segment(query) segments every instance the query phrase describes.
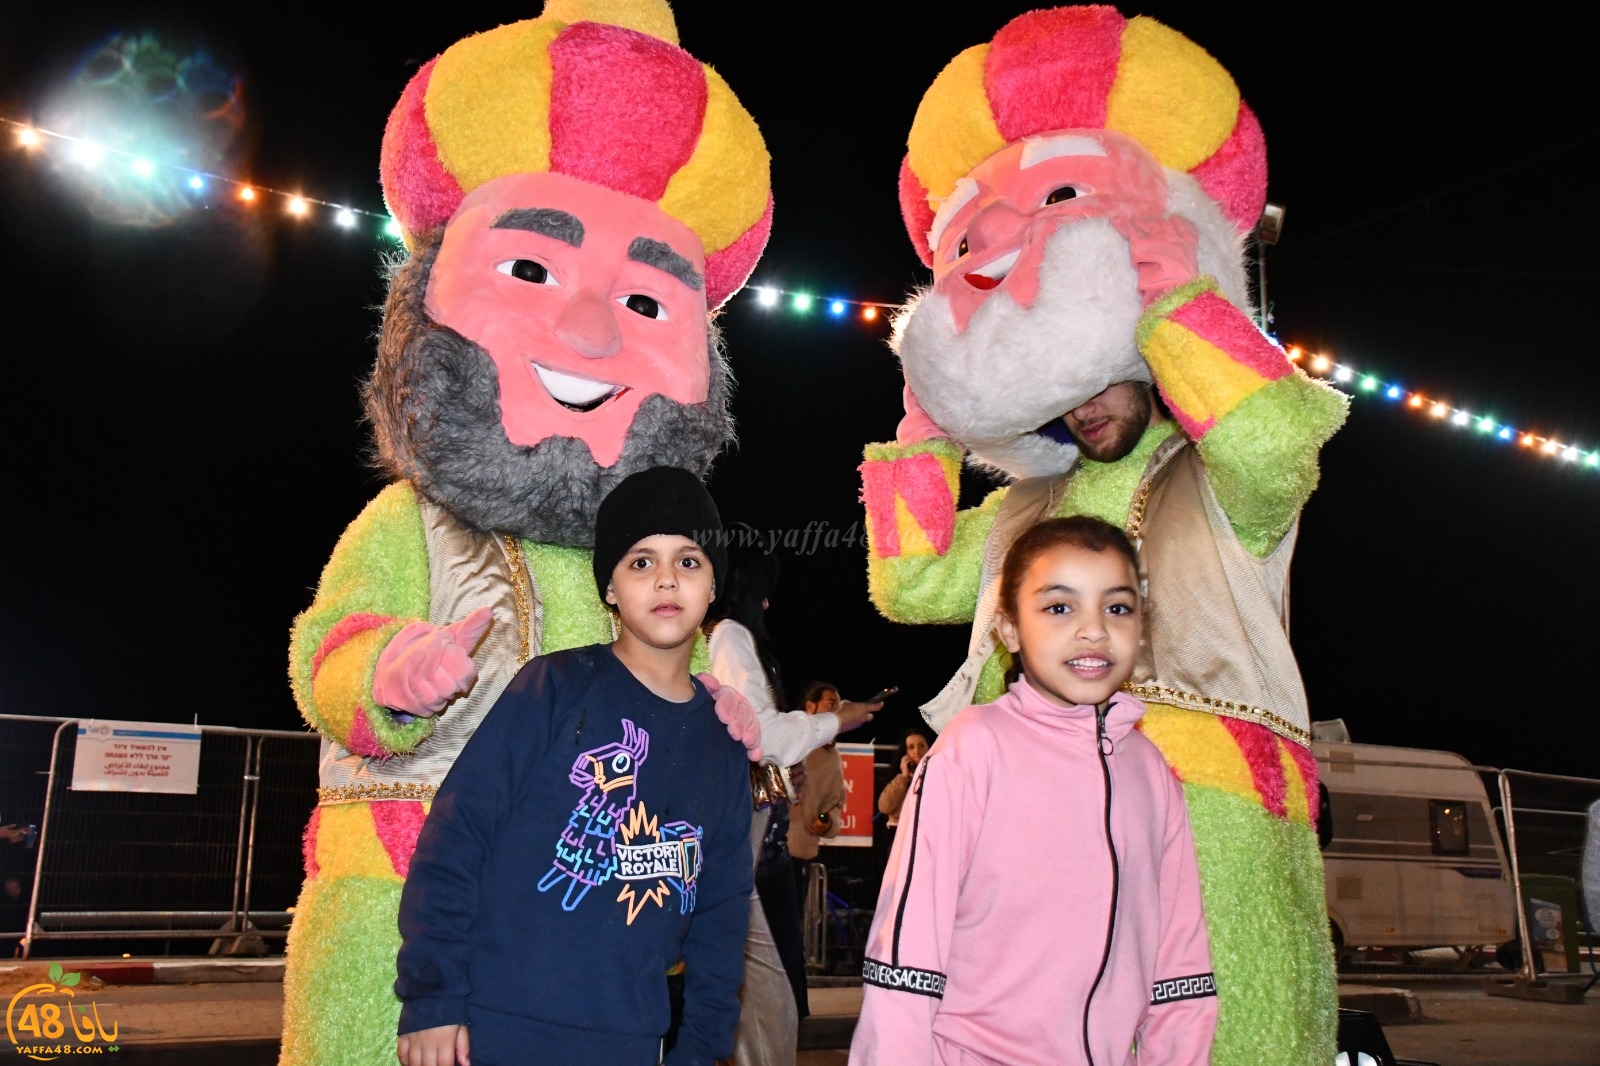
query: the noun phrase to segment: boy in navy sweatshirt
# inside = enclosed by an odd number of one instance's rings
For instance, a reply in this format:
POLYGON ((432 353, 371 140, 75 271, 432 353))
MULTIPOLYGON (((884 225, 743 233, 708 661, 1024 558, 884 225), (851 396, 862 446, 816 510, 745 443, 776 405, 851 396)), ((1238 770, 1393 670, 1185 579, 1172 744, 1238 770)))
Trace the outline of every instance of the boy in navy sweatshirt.
POLYGON ((668 1065, 709 1064, 732 1054, 751 887, 749 765, 744 748, 718 719, 711 696, 688 669, 695 638, 725 566, 720 517, 701 483, 686 471, 657 467, 623 479, 598 508, 594 557, 595 582, 620 623, 616 642, 543 655, 525 665, 480 725, 437 793, 413 856, 401 901, 397 993, 402 1002, 398 1054, 403 1066, 476 1066, 584 1061, 625 1066, 657 1064, 671 1018, 666 973, 680 958, 686 963, 683 1018, 668 1065))

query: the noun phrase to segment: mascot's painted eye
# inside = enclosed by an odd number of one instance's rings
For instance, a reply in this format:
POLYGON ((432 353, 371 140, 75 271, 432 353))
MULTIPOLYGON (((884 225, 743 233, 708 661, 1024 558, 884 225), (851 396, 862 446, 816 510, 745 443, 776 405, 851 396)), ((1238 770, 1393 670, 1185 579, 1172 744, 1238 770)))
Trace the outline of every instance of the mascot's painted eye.
POLYGON ((625 753, 620 753, 613 757, 612 764, 613 770, 618 773, 626 772, 630 764, 630 757, 625 753))
POLYGON ((1056 189, 1048 195, 1044 202, 1046 206, 1058 204, 1077 197, 1079 191, 1070 186, 1065 186, 1056 189))
POLYGON ((499 264, 495 269, 525 282, 543 285, 557 285, 556 281, 544 265, 534 260, 520 259, 499 264))
POLYGON ((958 258, 967 254, 969 250, 969 247, 967 239, 963 237, 958 246, 956 254, 958 258))
POLYGON ((667 318, 666 313, 657 300, 642 294, 632 294, 625 297, 618 297, 618 301, 635 313, 647 318, 661 320, 667 318))

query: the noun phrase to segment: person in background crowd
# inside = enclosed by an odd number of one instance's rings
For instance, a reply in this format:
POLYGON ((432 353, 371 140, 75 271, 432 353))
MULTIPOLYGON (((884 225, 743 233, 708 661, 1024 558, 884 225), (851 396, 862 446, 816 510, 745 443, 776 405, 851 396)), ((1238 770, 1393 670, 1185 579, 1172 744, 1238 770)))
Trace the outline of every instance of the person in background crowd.
MULTIPOLYGON (((754 708, 761 726, 761 743, 765 762, 784 767, 802 763, 810 752, 832 742, 835 736, 869 722, 882 703, 840 702, 835 710, 810 715, 783 710, 784 686, 766 629, 765 615, 779 576, 778 562, 755 529, 742 525, 729 527, 729 580, 709 612, 706 626, 713 676, 742 694, 754 708)), ((741 1012, 735 1043, 733 1066, 793 1066, 797 1056, 799 1011, 778 938, 757 893, 752 894, 741 1012)), ((752 862, 759 862, 774 813, 770 809, 756 810, 751 829, 752 862)), ((795 918, 781 933, 790 953, 801 953, 798 906, 791 898, 783 912, 795 918)))
MULTIPOLYGON (((845 797, 842 763, 835 746, 831 743, 809 753, 803 766, 806 785, 797 802, 792 808, 788 836, 788 850, 792 858, 799 911, 803 918, 805 893, 810 864, 818 859, 820 840, 836 837, 840 830, 845 797)), ((805 691, 802 703, 807 714, 831 713, 841 702, 837 687, 825 682, 813 682, 805 691)))
POLYGON ((913 776, 920 761, 930 748, 930 742, 927 729, 914 728, 907 731, 902 741, 899 773, 884 788, 878 797, 878 809, 887 819, 887 827, 893 831, 898 825, 900 812, 913 776))

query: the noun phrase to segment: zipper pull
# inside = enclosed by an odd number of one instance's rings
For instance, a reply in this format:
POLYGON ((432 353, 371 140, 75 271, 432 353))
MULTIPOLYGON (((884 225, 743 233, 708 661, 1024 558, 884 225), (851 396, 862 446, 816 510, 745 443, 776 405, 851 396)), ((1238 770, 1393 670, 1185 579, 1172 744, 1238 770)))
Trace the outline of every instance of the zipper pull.
POLYGON ((1096 707, 1097 741, 1098 749, 1103 756, 1109 756, 1113 753, 1114 745, 1108 736, 1105 729, 1105 723, 1109 712, 1110 702, 1108 701, 1096 707))

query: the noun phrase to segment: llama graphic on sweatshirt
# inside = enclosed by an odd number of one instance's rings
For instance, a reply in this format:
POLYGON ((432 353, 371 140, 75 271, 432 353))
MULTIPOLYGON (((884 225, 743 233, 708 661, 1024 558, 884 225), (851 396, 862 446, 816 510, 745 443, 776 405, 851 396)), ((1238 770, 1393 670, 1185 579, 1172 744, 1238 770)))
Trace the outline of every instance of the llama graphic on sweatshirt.
POLYGON ((631 925, 647 902, 662 907, 674 889, 679 895, 679 914, 692 912, 702 856, 703 828, 678 819, 664 825, 636 798, 638 775, 648 755, 649 733, 624 718, 623 739, 583 752, 574 762, 568 779, 583 790, 556 844, 553 864, 537 884, 542 893, 564 883, 562 909, 571 912, 591 889, 615 877, 624 883, 616 901, 627 906, 627 924, 631 925))

